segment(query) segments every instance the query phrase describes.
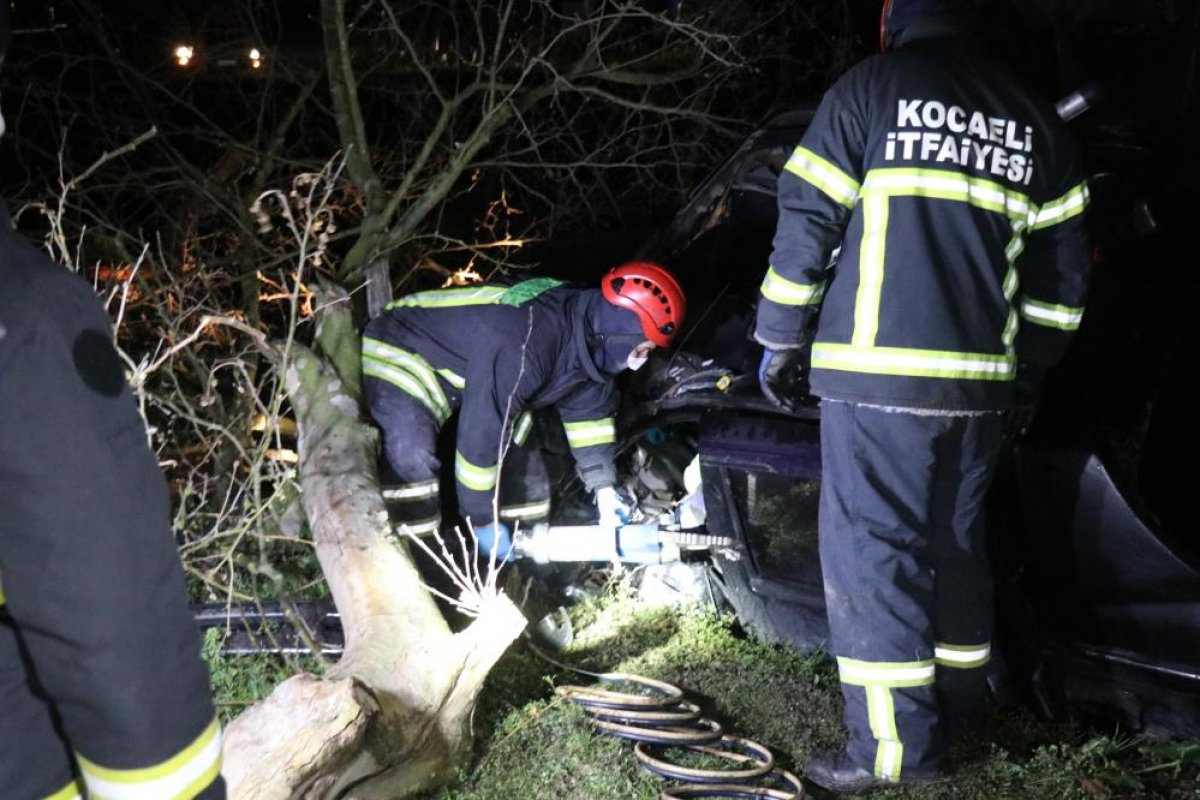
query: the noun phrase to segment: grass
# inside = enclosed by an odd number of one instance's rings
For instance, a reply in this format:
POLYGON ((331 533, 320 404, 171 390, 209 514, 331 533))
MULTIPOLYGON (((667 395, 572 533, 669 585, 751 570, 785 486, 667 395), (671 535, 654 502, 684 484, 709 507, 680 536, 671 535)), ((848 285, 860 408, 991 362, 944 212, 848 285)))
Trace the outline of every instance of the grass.
MULTIPOLYGON (((782 767, 798 772, 812 751, 842 744, 841 701, 835 668, 829 658, 749 639, 731 619, 711 613, 647 607, 620 588, 571 610, 577 639, 555 659, 592 672, 634 672, 675 684, 730 732, 772 747, 782 767)), ((555 697, 555 685, 593 683, 592 679, 549 662, 522 642, 511 648, 490 675, 475 718, 477 741, 473 761, 451 785, 425 796, 425 800, 656 800, 664 783, 640 769, 629 743, 596 733, 580 709, 555 697)), ((933 786, 875 792, 873 798, 924 800, 1092 800, 1154 798, 1177 800, 1200 797, 1200 743, 1151 741, 1042 722, 1024 710, 1001 712, 986 735, 956 747, 951 779, 933 786)), ((208 630, 204 644, 222 719, 227 720, 290 674, 319 667, 314 660, 263 656, 220 657, 220 631, 208 630)))

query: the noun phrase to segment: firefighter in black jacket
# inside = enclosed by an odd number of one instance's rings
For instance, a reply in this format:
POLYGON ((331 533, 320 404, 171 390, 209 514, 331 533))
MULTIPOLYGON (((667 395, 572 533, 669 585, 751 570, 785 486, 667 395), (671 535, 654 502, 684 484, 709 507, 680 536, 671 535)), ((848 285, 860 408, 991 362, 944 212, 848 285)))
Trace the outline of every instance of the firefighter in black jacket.
POLYGON ((806 769, 811 781, 845 794, 892 782, 927 779, 941 772, 946 730, 981 713, 991 641, 991 585, 982 532, 982 507, 1004 430, 1004 413, 1033 396, 1044 372, 1059 359, 1082 318, 1089 269, 1083 220, 1088 194, 1075 147, 1049 104, 1035 98, 985 55, 971 33, 964 0, 894 0, 885 4, 881 32, 885 53, 858 64, 831 88, 779 179, 779 219, 770 269, 762 285, 755 337, 767 348, 760 375, 765 393, 787 408, 804 376, 804 346, 811 343, 811 391, 821 397, 823 470, 820 545, 833 652, 837 657, 851 739, 846 751, 816 755, 806 769))
POLYGON ((664 268, 649 262, 628 262, 606 273, 598 290, 573 287, 545 277, 506 286, 486 283, 422 292, 398 299, 366 326, 363 342, 365 393, 370 413, 382 430, 387 461, 394 475, 385 481, 384 494, 395 522, 415 533, 434 532, 440 527, 438 431, 454 411, 459 410, 454 473, 460 510, 474 529, 482 550, 504 558, 509 548, 510 525, 544 518, 550 510, 545 466, 524 447, 531 428, 530 410, 555 406, 583 483, 595 495, 602 525, 623 522, 629 510, 615 490, 614 378, 621 370, 641 367, 652 348, 668 345, 682 324, 686 301, 676 281, 664 268))
MULTIPOLYGON (((21 800, 37 798, 222 798, 221 742, 198 630, 187 606, 182 569, 170 529, 167 493, 111 339, 111 323, 89 285, 52 262, 13 231, 7 209, 0 200, 0 405, 0 796, 21 800)), ((0 4, 0 27, 4 27, 8 3, 0 4)))

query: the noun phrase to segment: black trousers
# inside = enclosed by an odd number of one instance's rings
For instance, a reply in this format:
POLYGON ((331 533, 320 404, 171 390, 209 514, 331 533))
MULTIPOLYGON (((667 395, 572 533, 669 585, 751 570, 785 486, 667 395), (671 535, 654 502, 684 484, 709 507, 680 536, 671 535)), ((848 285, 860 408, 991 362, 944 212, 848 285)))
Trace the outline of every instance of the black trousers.
POLYGON ((886 411, 862 405, 829 401, 822 403, 821 434, 823 468, 819 527, 821 559, 831 633, 831 648, 838 661, 852 759, 881 778, 893 780, 938 770, 942 758, 945 716, 970 712, 984 699, 992 626, 991 574, 985 548, 983 518, 985 496, 993 474, 1002 431, 1001 415, 943 417, 886 411))
MULTIPOLYGON (((417 535, 435 533, 441 528, 441 461, 438 456, 438 438, 441 425, 421 402, 388 382, 368 376, 365 380, 365 393, 372 416, 381 429, 386 463, 381 471, 381 482, 390 517, 396 526, 404 525, 417 535)), ((535 435, 520 436, 514 432, 514 441, 507 451, 499 477, 498 511, 500 519, 511 526, 531 524, 548 517, 550 509, 550 485, 547 469, 535 435)))

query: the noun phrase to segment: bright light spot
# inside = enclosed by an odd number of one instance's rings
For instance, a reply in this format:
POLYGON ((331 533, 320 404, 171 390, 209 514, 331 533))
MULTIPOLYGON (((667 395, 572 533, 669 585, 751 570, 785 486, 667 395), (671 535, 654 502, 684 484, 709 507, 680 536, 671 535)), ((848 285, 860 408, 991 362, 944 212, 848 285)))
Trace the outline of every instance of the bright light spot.
POLYGON ((180 45, 175 49, 174 54, 175 60, 178 66, 185 67, 190 64, 195 54, 194 47, 189 45, 180 45))
POLYGON ((249 51, 249 57, 252 68, 257 69, 261 68, 263 61, 262 53, 256 46, 249 51))

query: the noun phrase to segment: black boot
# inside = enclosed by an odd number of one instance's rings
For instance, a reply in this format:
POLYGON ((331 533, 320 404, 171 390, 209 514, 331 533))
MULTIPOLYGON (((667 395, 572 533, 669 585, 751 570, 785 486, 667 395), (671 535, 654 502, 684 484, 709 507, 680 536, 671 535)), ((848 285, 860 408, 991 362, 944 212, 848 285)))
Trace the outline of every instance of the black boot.
POLYGON ((941 778, 941 770, 926 770, 918 772, 910 770, 906 770, 900 781, 891 781, 876 777, 874 773, 855 764, 845 751, 828 751, 814 754, 809 760, 804 770, 804 777, 818 786, 836 794, 845 795, 853 795, 874 789, 930 782, 941 778))

